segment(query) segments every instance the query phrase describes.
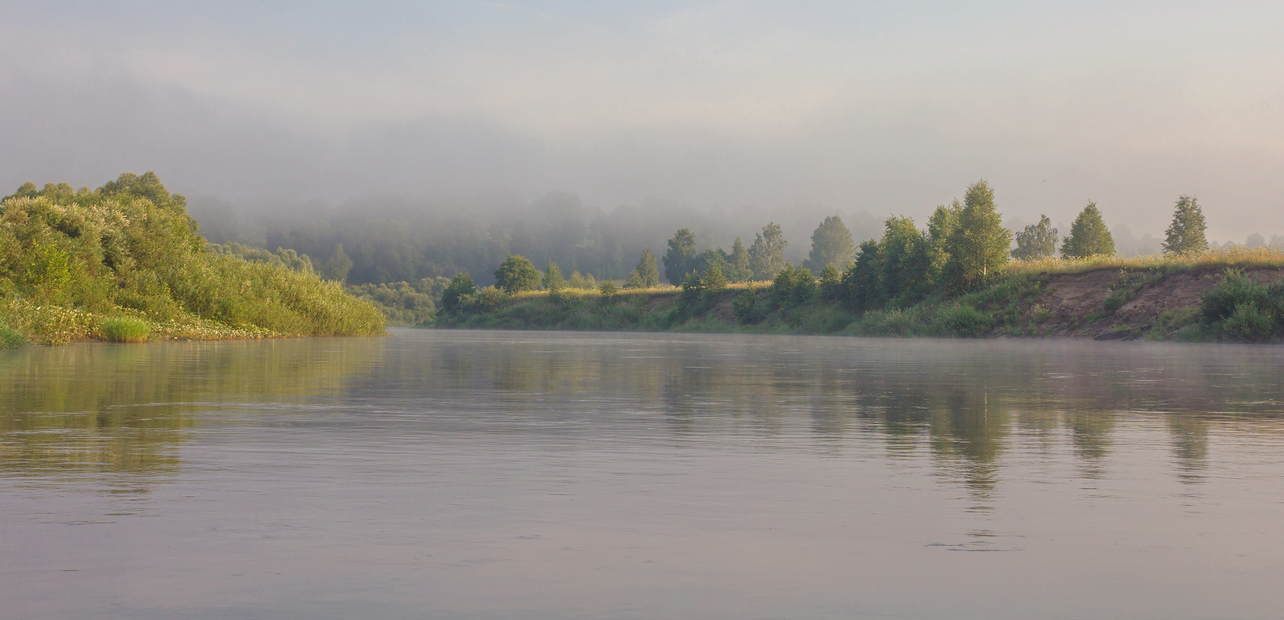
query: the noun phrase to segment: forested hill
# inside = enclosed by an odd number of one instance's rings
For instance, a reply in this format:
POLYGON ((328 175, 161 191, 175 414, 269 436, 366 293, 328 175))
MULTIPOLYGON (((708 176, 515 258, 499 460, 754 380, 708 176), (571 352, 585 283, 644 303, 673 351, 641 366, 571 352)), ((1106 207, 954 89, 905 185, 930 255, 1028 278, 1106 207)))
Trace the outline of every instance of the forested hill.
POLYGON ((230 254, 209 252, 195 220, 188 216, 184 196, 170 193, 153 172, 142 175, 124 174, 96 189, 27 183, 0 202, 0 340, 13 345, 27 339, 51 344, 81 339, 143 340, 153 338, 206 338, 378 334, 384 331, 384 318, 375 307, 346 293, 338 283, 324 281, 316 275, 265 262, 251 262, 230 254))

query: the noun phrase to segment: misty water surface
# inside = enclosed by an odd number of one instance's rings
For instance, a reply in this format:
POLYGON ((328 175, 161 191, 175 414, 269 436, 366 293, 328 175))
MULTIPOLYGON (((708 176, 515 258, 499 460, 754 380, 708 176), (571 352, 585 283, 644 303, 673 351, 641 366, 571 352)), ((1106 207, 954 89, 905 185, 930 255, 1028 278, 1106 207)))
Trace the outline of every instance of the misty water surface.
POLYGON ((751 336, 621 335, 396 330, 387 338, 123 345, 91 344, 0 353, 0 618, 424 618, 1208 618, 1270 618, 1284 612, 1284 419, 1284 350, 1274 347, 1014 341, 885 340, 751 336))

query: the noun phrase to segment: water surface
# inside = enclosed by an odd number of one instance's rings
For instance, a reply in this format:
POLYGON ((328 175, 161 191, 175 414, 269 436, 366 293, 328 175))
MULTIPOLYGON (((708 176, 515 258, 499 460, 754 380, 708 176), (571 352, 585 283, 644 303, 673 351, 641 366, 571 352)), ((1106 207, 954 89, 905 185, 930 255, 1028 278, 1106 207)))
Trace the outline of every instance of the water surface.
POLYGON ((0 352, 0 618, 851 618, 1275 618, 1284 613, 1284 349, 1277 347, 1027 341, 962 341, 395 330, 388 338, 120 345, 94 344, 0 352))

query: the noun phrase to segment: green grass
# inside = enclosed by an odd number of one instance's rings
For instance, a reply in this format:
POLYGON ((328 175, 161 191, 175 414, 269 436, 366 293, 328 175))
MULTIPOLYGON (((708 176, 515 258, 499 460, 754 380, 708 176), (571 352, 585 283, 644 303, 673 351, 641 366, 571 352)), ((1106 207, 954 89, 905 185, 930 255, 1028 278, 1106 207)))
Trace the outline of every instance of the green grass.
POLYGON ((114 342, 134 343, 145 342, 151 334, 152 329, 148 323, 140 319, 132 317, 112 317, 102 322, 101 331, 104 339, 114 342))

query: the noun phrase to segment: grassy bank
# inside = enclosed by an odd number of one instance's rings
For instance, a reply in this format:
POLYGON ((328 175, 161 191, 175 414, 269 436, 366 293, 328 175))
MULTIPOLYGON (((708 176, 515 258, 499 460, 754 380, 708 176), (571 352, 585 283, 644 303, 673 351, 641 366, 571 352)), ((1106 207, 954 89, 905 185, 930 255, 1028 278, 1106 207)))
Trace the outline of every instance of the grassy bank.
POLYGON ((323 281, 313 273, 209 251, 197 232, 197 223, 186 214, 184 197, 168 192, 153 173, 141 176, 126 175, 95 190, 50 184, 41 190, 28 183, 0 204, 0 341, 13 345, 27 341, 52 345, 79 340, 110 340, 132 342, 162 338, 195 339, 252 338, 315 335, 359 335, 384 333, 384 318, 375 307, 346 293, 338 283, 323 281))
POLYGON ((1040 337, 1277 342, 1284 336, 1284 255, 1276 251, 1239 249, 1186 257, 1097 258, 1073 261, 1056 259, 1013 263, 972 290, 956 295, 936 294, 914 304, 858 312, 822 282, 789 279, 729 286, 716 291, 686 291, 674 287, 627 291, 608 296, 594 291, 526 292, 507 296, 492 290, 478 295, 454 311, 438 314, 439 327, 574 330, 672 331, 956 337, 1040 337))

